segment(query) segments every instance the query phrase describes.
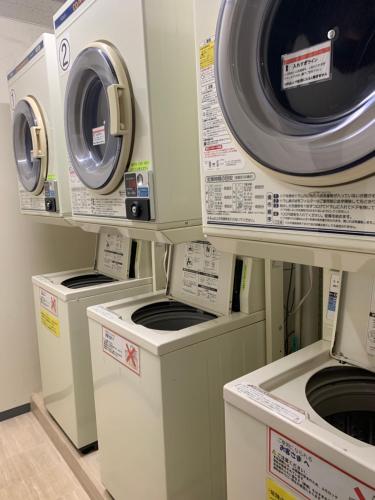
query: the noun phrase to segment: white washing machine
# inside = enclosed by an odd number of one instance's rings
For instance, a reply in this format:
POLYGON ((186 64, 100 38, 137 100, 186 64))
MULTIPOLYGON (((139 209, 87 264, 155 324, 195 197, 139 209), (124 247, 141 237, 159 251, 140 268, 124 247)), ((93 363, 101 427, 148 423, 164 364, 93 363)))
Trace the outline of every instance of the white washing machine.
POLYGON ((205 231, 211 235, 268 242, 374 252, 375 218, 373 207, 375 197, 374 128, 375 83, 373 77, 375 65, 375 40, 372 34, 375 17, 374 3, 364 0, 356 2, 336 2, 334 9, 330 2, 303 0, 297 2, 268 0, 196 0, 196 47, 199 97, 202 192, 205 231))
POLYGON ((323 321, 335 332, 331 340, 325 339, 228 384, 224 389, 225 407, 228 487, 228 500, 240 500, 260 498, 290 500, 297 499, 348 500, 373 500, 375 496, 375 337, 374 321, 375 312, 374 276, 362 273, 344 273, 340 302, 338 297, 340 273, 331 272, 323 321), (335 317, 338 302, 339 308, 337 327, 335 317))
POLYGON ((68 161, 63 132, 63 109, 60 95, 56 52, 54 35, 44 33, 27 52, 19 63, 11 70, 7 76, 13 124, 13 145, 18 177, 20 204, 22 213, 49 217, 51 223, 55 219, 71 214, 71 209, 68 179, 68 161))
POLYGON ((238 260, 232 255, 218 252, 212 245, 203 241, 175 245, 171 254, 170 271, 167 293, 155 293, 88 309, 94 387, 102 482, 115 499, 160 500, 182 498, 186 500, 226 500, 223 386, 235 373, 242 374, 263 365, 265 360, 264 261, 250 259, 238 260))
POLYGON ((76 220, 159 229, 201 224, 199 176, 199 155, 196 100, 193 8, 191 0, 156 2, 152 0, 134 0, 130 2, 119 0, 84 0, 76 3, 68 0, 54 16, 54 23, 59 61, 62 96, 65 103, 65 130, 67 146, 71 161, 70 176, 73 215, 76 220))
POLYGON ((98 241, 97 258, 94 268, 69 271, 33 277, 34 292, 43 393, 46 408, 75 446, 83 451, 91 448, 97 439, 89 338, 86 308, 91 305, 145 293, 152 290, 150 243, 124 239, 114 228, 101 231, 98 241))

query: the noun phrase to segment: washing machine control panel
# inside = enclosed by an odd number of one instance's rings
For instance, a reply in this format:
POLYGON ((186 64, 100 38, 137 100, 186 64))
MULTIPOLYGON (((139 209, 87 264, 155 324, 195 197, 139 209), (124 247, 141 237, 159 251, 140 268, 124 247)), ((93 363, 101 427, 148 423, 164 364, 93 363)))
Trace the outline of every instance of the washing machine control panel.
POLYGON ((125 188, 126 198, 125 202, 126 210, 126 218, 133 220, 142 220, 147 221, 154 219, 153 208, 153 198, 152 196, 153 192, 152 173, 143 171, 125 172, 125 188))
POLYGON ((57 181, 53 180, 54 181, 47 181, 44 183, 45 203, 45 210, 48 212, 52 212, 54 213, 59 211, 58 202, 58 186, 57 181))

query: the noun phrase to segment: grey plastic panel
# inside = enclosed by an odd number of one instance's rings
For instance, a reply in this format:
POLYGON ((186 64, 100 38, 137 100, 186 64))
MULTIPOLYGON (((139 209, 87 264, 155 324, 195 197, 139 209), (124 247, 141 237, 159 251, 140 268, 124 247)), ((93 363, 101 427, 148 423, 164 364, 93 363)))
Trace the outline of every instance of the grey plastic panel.
POLYGON ((41 158, 32 158, 32 148, 33 150, 30 128, 40 125, 37 120, 32 108, 26 100, 20 100, 17 105, 14 112, 13 123, 13 144, 14 154, 20 182, 27 191, 32 192, 37 188, 41 174, 41 158))
POLYGON ((121 150, 123 137, 119 136, 114 136, 109 133, 110 121, 107 87, 118 82, 114 69, 105 53, 97 48, 88 47, 78 55, 70 71, 66 92, 65 103, 65 132, 70 160, 76 173, 84 185, 93 190, 100 189, 107 185, 112 178, 116 170, 121 150), (102 144, 94 145, 93 140, 93 129, 104 126, 104 134, 105 140, 102 144))
MULTIPOLYGON (((281 88, 281 71, 277 68, 274 82, 265 72, 267 53, 271 50, 272 20, 279 7, 284 7, 292 15, 295 9, 321 9, 314 25, 310 16, 302 17, 302 30, 310 34, 309 38, 296 36, 285 53, 290 53, 327 41, 328 30, 323 25, 324 15, 330 20, 337 18, 338 24, 343 23, 343 27, 349 27, 352 18, 354 30, 365 23, 364 11, 370 19, 375 19, 374 9, 367 8, 366 0, 354 3, 346 2, 335 2, 335 9, 330 2, 257 0, 223 0, 217 25, 216 38, 215 66, 218 98, 228 125, 237 141, 250 156, 269 168, 289 175, 310 176, 329 174, 357 165, 374 154, 375 110, 375 83, 373 78, 360 85, 359 102, 354 101, 352 92, 347 92, 347 106, 344 101, 337 104, 337 109, 330 110, 330 94, 333 105, 335 93, 348 84, 343 71, 339 66, 337 47, 342 48, 344 58, 346 47, 338 44, 350 40, 350 32, 336 30, 338 38, 333 40, 333 72, 331 80, 294 89, 285 99, 281 88), (297 116, 287 110, 292 99, 296 101, 303 95, 305 103, 308 95, 318 105, 319 96, 324 96, 323 104, 319 101, 320 111, 314 116, 297 116), (359 12, 356 20, 343 11, 351 6, 359 12), (279 100, 275 98, 275 83, 279 77, 279 100), (284 105, 279 105, 284 98, 284 105)), ((359 34, 364 45, 362 56, 367 58, 370 65, 375 64, 375 50, 367 50, 373 42, 373 31, 363 29, 359 34)), ((285 30, 297 30, 296 23, 285 23, 285 30)), ((358 73, 358 79, 368 78, 359 72, 366 65, 361 63, 358 73)), ((274 60, 280 65, 282 52, 274 60)), ((357 88, 355 82, 355 68, 352 84, 357 88)), ((310 109, 314 111, 314 105, 310 103, 310 109)))

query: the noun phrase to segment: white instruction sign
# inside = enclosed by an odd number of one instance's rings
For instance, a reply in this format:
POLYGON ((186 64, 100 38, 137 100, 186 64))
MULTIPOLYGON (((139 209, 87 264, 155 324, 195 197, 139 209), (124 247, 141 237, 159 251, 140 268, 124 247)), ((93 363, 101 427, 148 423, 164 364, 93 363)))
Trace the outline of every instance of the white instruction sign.
POLYGON ((138 346, 125 338, 103 327, 102 334, 102 339, 103 351, 110 356, 130 370, 140 376, 140 350, 138 346))
POLYGON ((45 207, 45 195, 44 190, 37 196, 25 190, 19 182, 19 190, 20 206, 21 210, 29 211, 36 211, 45 212, 46 208, 45 207))
POLYGON ((104 125, 92 129, 93 143, 94 146, 105 144, 105 127, 104 125))
POLYGON ((323 43, 309 47, 305 49, 291 53, 282 56, 282 89, 286 90, 331 79, 332 75, 331 67, 332 55, 332 42, 328 41, 323 43))
POLYGON ((218 287, 220 254, 214 246, 206 242, 190 242, 185 244, 185 254, 183 272, 183 291, 188 294, 210 301, 212 303, 216 302, 218 287))
POLYGON ((207 224, 224 224, 228 226, 245 226, 259 229, 302 230, 325 233, 352 234, 366 237, 375 235, 375 193, 367 179, 348 185, 342 185, 323 190, 295 186, 277 181, 255 165, 248 162, 249 171, 243 170, 236 172, 213 172, 205 176, 205 200, 207 224))
POLYGON ((53 315, 57 317, 58 315, 58 300, 56 296, 51 294, 43 289, 41 288, 39 289, 40 305, 43 307, 53 314, 53 315))
POLYGON ((105 236, 104 259, 103 264, 104 270, 106 270, 113 273, 114 272, 118 273, 121 272, 124 266, 124 237, 119 233, 106 233, 105 236))
POLYGON ((214 170, 222 167, 231 169, 243 167, 244 161, 227 127, 217 98, 214 67, 214 60, 215 40, 213 36, 203 41, 200 48, 200 94, 202 137, 203 165, 206 170, 214 170))
POLYGON ((301 410, 291 405, 272 396, 261 388, 251 385, 241 383, 235 386, 235 390, 246 397, 246 398, 251 400, 266 408, 272 412, 296 424, 301 424, 305 419, 305 413, 301 410))
POLYGON ((357 479, 344 470, 320 457, 303 446, 295 442, 269 427, 269 447, 268 460, 269 472, 307 499, 334 500, 372 500, 375 495, 375 487, 368 485, 357 479))
POLYGON ((126 218, 125 207, 125 185, 124 180, 114 192, 106 195, 102 195, 86 188, 78 177, 71 164, 69 170, 69 177, 71 190, 72 210, 74 216, 89 216, 115 218, 126 218))

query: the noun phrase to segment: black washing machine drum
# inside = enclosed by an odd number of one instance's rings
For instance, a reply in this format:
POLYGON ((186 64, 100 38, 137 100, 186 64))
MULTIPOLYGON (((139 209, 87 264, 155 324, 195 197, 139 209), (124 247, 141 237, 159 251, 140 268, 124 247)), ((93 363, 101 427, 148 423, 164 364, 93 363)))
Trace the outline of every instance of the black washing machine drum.
POLYGON ((111 277, 98 273, 91 273, 93 274, 82 275, 70 278, 65 280, 61 282, 61 285, 71 289, 78 289, 91 286, 95 286, 104 284, 109 283, 116 282, 117 280, 111 277))
POLYGON ((226 121, 237 141, 250 156, 270 171, 287 181, 303 185, 330 185, 350 182, 374 173, 375 168, 370 161, 374 154, 375 112, 375 2, 366 0, 223 0, 219 16, 216 35, 215 66, 218 97, 226 121), (305 64, 309 73, 287 80, 286 71, 294 68, 293 64, 305 64), (323 53, 328 59, 319 73, 314 65, 322 63, 323 53))
POLYGON ((371 372, 358 368, 346 366, 339 366, 324 369, 316 373, 311 377, 306 386, 306 396, 312 408, 326 421, 339 430, 354 438, 371 445, 375 445, 375 374, 371 372))
POLYGON ((206 322, 217 317, 215 315, 176 301, 170 301, 158 302, 146 305, 134 312, 131 318, 134 323, 138 324, 150 329, 165 331, 176 331, 206 322))

